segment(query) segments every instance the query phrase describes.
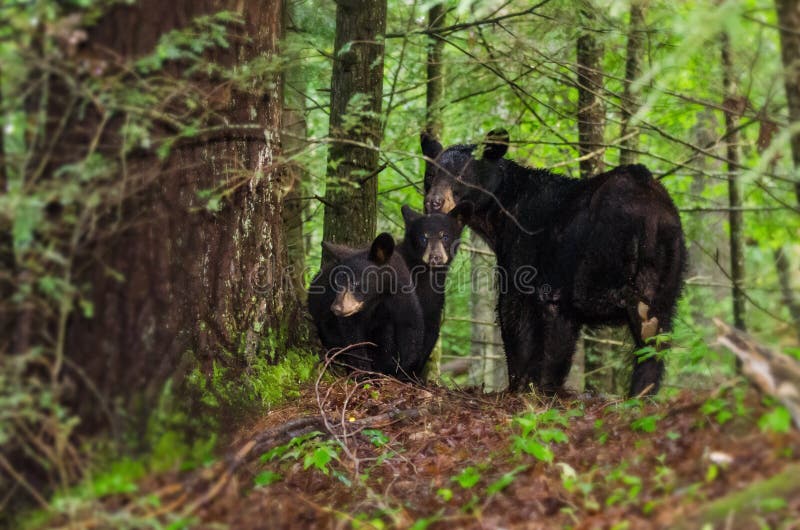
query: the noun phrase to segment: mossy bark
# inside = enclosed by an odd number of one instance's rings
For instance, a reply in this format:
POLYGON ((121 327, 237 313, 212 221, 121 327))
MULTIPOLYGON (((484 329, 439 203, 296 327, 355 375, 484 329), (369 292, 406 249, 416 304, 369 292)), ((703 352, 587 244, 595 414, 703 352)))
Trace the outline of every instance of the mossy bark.
MULTIPOLYGON (((284 278, 286 251, 281 218, 283 191, 280 163, 281 82, 275 72, 264 74, 263 81, 240 87, 199 73, 192 79, 199 91, 216 94, 212 103, 221 123, 229 124, 221 133, 177 143, 165 160, 144 153, 126 158, 123 179, 129 179, 135 191, 123 199, 114 218, 100 221, 114 228, 82 256, 77 282, 91 285, 91 297, 95 310, 92 319, 75 315, 70 321, 67 352, 94 382, 101 399, 128 404, 134 395, 146 414, 169 377, 180 377, 197 361, 208 371, 215 362, 230 369, 231 375, 244 370, 257 355, 277 360, 302 327, 292 284, 284 278), (207 208, 197 192, 210 189, 228 189, 217 210, 207 208)), ((151 52, 164 32, 187 26, 195 17, 226 10, 238 13, 244 24, 231 26, 239 34, 227 48, 219 48, 209 53, 218 64, 229 66, 276 53, 282 34, 282 1, 177 0, 166 9, 158 0, 143 0, 135 4, 115 6, 90 32, 87 54, 98 60, 129 62, 151 52)), ((60 164, 82 157, 80 131, 99 118, 91 113, 72 121, 74 145, 62 150, 60 164)), ((99 143, 111 157, 120 150, 122 120, 112 120, 99 143)), ((97 409, 94 398, 86 394, 81 412, 87 422, 97 409)), ((168 73, 182 75, 180 64, 169 64, 168 73)), ((164 129, 164 137, 175 132, 164 129)))

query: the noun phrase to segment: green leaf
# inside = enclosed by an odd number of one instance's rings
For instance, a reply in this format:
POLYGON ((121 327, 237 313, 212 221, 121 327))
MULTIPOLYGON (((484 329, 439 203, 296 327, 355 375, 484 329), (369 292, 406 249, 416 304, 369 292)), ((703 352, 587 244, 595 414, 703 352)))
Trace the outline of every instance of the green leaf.
POLYGON ((762 416, 758 422, 759 427, 764 431, 779 433, 788 433, 791 428, 792 419, 788 410, 782 406, 776 406, 775 408, 762 416))
POLYGON ((469 489, 476 485, 480 479, 481 475, 477 468, 470 466, 461 471, 461 473, 453 478, 454 481, 458 482, 461 487, 465 489, 469 489))
POLYGON ((385 445, 389 442, 389 438, 382 431, 375 429, 366 429, 361 432, 371 443, 377 447, 381 447, 385 445))
POLYGON ((549 429, 541 429, 537 431, 537 435, 543 442, 568 443, 568 437, 561 429, 551 428, 549 429))
POLYGON ((274 472, 270 470, 266 470, 259 473, 254 479, 254 485, 258 487, 264 487, 279 481, 283 478, 281 474, 274 472))
POLYGON ((537 459, 548 463, 553 461, 554 455, 552 451, 548 446, 533 438, 519 437, 515 437, 514 446, 518 449, 528 454, 533 456, 537 459))
POLYGON ((787 502, 784 498, 776 497, 772 497, 760 500, 758 504, 760 510, 769 512, 783 509, 787 507, 787 502))
POLYGON ((451 489, 447 488, 439 488, 437 491, 437 495, 442 498, 445 502, 449 502, 453 497, 453 493, 451 489))
POLYGON ((334 459, 338 458, 338 453, 332 446, 325 444, 327 445, 321 445, 312 452, 304 457, 304 469, 308 469, 309 467, 313 466, 327 475, 329 473, 328 464, 334 459))
POLYGON ((658 421, 660 420, 660 416, 656 415, 649 415, 637 419, 631 422, 631 428, 635 431, 645 432, 648 433, 652 433, 656 430, 658 421))
POLYGON ((512 470, 502 475, 502 476, 487 487, 487 493, 490 495, 500 492, 512 483, 517 474, 529 468, 524 465, 523 466, 519 466, 512 470))

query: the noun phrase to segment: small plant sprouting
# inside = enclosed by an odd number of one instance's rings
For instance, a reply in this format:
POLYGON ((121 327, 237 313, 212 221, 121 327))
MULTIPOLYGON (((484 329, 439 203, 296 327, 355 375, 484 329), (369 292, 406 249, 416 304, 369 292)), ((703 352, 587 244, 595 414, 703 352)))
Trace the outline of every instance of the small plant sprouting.
MULTIPOLYGON (((336 440, 320 439, 321 433, 316 431, 292 439, 289 443, 275 447, 261 456, 261 462, 268 462, 276 459, 285 460, 303 460, 303 469, 315 468, 327 476, 331 472, 330 463, 335 460, 339 460, 340 445, 336 440)), ((334 473, 340 480, 344 477, 334 473)))
POLYGON ((550 447, 550 443, 566 443, 569 439, 562 429, 556 426, 565 427, 569 424, 569 417, 564 415, 560 410, 552 408, 542 413, 533 411, 514 418, 514 424, 521 428, 521 434, 512 436, 513 447, 515 451, 521 451, 531 455, 541 461, 549 463, 553 461, 554 455, 550 447))

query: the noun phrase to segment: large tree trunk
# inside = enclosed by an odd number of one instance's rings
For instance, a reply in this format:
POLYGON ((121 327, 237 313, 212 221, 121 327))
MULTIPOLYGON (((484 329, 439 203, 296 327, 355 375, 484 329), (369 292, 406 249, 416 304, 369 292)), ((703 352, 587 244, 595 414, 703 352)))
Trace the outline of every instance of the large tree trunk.
POLYGON ((382 102, 384 36, 386 24, 386 0, 338 0, 336 12, 336 30, 331 88, 330 143, 328 158, 323 237, 325 241, 355 246, 365 245, 375 236, 379 149, 381 138, 380 118, 382 102))
POLYGON ((639 133, 638 127, 631 123, 632 118, 639 108, 638 96, 632 90, 633 83, 640 76, 642 58, 646 33, 645 20, 645 13, 648 0, 631 0, 626 57, 626 65, 625 78, 623 82, 623 93, 621 114, 622 118, 621 137, 620 165, 636 163, 638 157, 639 133))
POLYGON ((733 286, 732 293, 732 307, 735 327, 745 331, 745 305, 746 301, 743 289, 745 270, 743 218, 741 195, 741 184, 738 175, 740 167, 739 162, 739 137, 736 128, 742 105, 742 98, 737 95, 732 59, 730 39, 727 33, 723 32, 721 36, 721 57, 723 69, 723 82, 725 94, 724 109, 726 138, 729 200, 730 252, 730 273, 733 286))
MULTIPOLYGON (((784 81, 791 125, 800 123, 800 0, 776 0, 783 66, 784 66, 784 81)), ((792 156, 795 168, 800 167, 800 132, 794 132, 791 139, 792 156)), ((800 205, 800 179, 795 183, 795 191, 797 200, 800 205)))
MULTIPOLYGON (((164 161, 148 154, 127 159, 124 178, 135 178, 140 191, 120 205, 116 219, 108 219, 118 228, 82 255, 82 264, 76 268, 77 282, 92 284, 93 318, 74 316, 69 326, 67 351, 92 379, 103 399, 140 397, 142 419, 169 376, 180 374, 197 360, 207 370, 217 363, 238 374, 257 356, 279 359, 283 345, 294 340, 286 334, 298 328, 297 304, 290 283, 281 278, 287 256, 281 226, 281 190, 277 160, 281 112, 281 85, 275 78, 245 87, 228 84, 198 74, 193 81, 208 91, 224 125, 219 133, 177 144, 164 161), (230 189, 217 211, 209 210, 197 194, 201 189, 230 189)), ((159 0, 142 0, 134 5, 114 7, 89 33, 90 50, 96 59, 130 61, 152 51, 162 33, 185 26, 198 16, 224 10, 239 12, 245 24, 236 28, 248 38, 233 38, 229 49, 216 49, 212 54, 217 62, 226 66, 276 52, 281 37, 282 1, 176 0, 166 10, 159 0)), ((96 116, 75 116, 71 136, 74 141, 56 166, 82 157, 81 129, 93 127, 96 116)), ((119 151, 118 121, 99 142, 110 156, 119 151)), ((86 418, 99 408, 87 396, 83 413, 86 418)))

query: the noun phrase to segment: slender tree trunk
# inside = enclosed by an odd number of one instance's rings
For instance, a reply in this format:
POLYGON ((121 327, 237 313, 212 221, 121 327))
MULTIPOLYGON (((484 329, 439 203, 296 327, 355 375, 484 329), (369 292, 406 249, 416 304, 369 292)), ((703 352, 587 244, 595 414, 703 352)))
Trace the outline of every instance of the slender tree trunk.
MULTIPOLYGON (((791 125, 796 127, 800 120, 800 0, 776 0, 776 5, 778 17, 778 26, 780 30, 780 36, 785 88, 791 125)), ((800 167, 800 132, 793 132, 791 139, 792 157, 795 169, 800 167)), ((795 191, 798 204, 800 204, 800 178, 795 184, 795 191)))
POLYGON ((494 277, 494 271, 496 260, 487 244, 475 234, 470 235, 470 245, 474 250, 471 256, 471 337, 470 356, 481 360, 471 365, 479 371, 474 378, 483 385, 484 391, 493 392, 503 390, 508 385, 507 363, 502 353, 502 340, 499 327, 496 323, 497 286, 494 277))
MULTIPOLYGON (((221 135, 176 145, 166 160, 144 155, 127 159, 125 179, 134 179, 141 189, 119 206, 118 216, 128 230, 112 232, 77 257, 76 283, 92 285, 93 318, 76 315, 70 320, 67 348, 74 360, 94 381, 96 389, 109 403, 118 397, 142 405, 141 411, 128 411, 131 416, 146 417, 166 378, 180 375, 197 363, 210 373, 214 366, 227 367, 226 376, 246 369, 256 356, 279 360, 284 347, 291 347, 295 331, 302 326, 291 284, 282 277, 286 258, 281 219, 282 190, 279 177, 279 138, 282 99, 279 80, 269 77, 262 85, 232 86, 211 103, 231 126, 221 135), (232 188, 217 211, 207 211, 198 190, 232 188), (237 124, 256 124, 262 129, 253 133, 237 124)), ((226 66, 276 52, 282 35, 282 2, 278 0, 175 0, 167 10, 159 0, 143 0, 133 5, 117 5, 89 33, 90 54, 111 64, 122 59, 127 64, 152 51, 162 33, 188 25, 195 17, 225 10, 238 12, 245 24, 234 27, 248 37, 231 39, 231 47, 210 52, 216 61, 226 66)), ((100 116, 75 114, 74 127, 52 167, 81 158, 86 150, 84 131, 96 129, 100 116)), ((121 122, 111 122, 99 145, 108 146, 106 156, 118 156, 121 122)), ((96 402, 89 392, 81 400, 83 418, 98 417, 96 402)), ((217 87, 218 81, 197 76, 198 88, 217 87)))
MULTIPOLYGON (((288 273, 298 297, 304 302, 305 296, 305 243, 303 229, 303 218, 307 203, 303 198, 306 193, 306 170, 296 159, 306 146, 307 126, 305 115, 305 84, 301 67, 302 58, 291 50, 284 53, 288 66, 284 74, 281 144, 284 156, 287 161, 285 165, 286 193, 283 203, 283 225, 287 250, 288 273)), ((292 2, 284 0, 284 29, 291 31, 292 2)))
POLYGON ((631 0, 629 25, 626 55, 626 70, 623 88, 621 140, 620 165, 636 163, 638 157, 639 133, 638 127, 630 122, 639 108, 638 96, 632 90, 633 83, 640 76, 642 58, 646 36, 645 15, 648 0, 631 0))
MULTIPOLYGON (((442 111, 444 84, 442 57, 444 42, 438 34, 432 33, 428 40, 427 61, 426 98, 426 132, 437 138, 441 138, 442 130, 442 111)), ((445 6, 440 3, 430 7, 428 14, 428 30, 435 31, 444 26, 446 14, 445 6)))
MULTIPOLYGON (((788 106, 790 122, 790 126, 796 127, 800 121, 800 0, 776 0, 781 47, 782 59, 784 70, 784 83, 788 106)), ((792 270, 784 249, 778 249, 775 254, 775 259, 782 291, 800 337, 800 312, 793 292, 790 287, 790 278, 789 271, 792 270)), ((793 165, 795 169, 800 168, 800 132, 793 132, 791 139, 791 146, 793 165)), ((800 178, 796 177, 795 192, 798 204, 800 204, 800 178)))
POLYGON ((336 30, 331 90, 330 135, 332 142, 329 148, 323 235, 323 240, 354 246, 366 245, 375 235, 376 227, 377 180, 381 130, 380 121, 382 98, 384 41, 386 22, 386 0, 338 0, 336 12, 336 30))
MULTIPOLYGON (((580 166, 580 174, 582 178, 588 178, 604 170, 603 150, 605 127, 605 109, 600 95, 603 89, 602 63, 603 47, 590 28, 586 26, 578 38, 576 51, 577 63, 578 105, 577 116, 579 139, 578 149, 581 157, 580 166)), ((611 370, 603 368, 608 361, 605 350, 592 343, 582 341, 575 353, 572 372, 569 377, 568 384, 582 391, 581 384, 585 383, 601 391, 609 391, 612 385, 611 370), (587 381, 579 371, 581 366, 594 375, 587 381)), ((581 12, 582 23, 589 26, 594 22, 594 16, 589 5, 586 10, 581 12)), ((610 334, 608 330, 603 329, 598 332, 603 336, 610 334)))
MULTIPOLYGON (((0 195, 6 194, 8 190, 7 161, 5 147, 5 126, 6 110, 4 106, 3 89, 3 71, 0 64, 0 195)), ((11 226, 4 224, 8 221, 0 216, 0 275, 11 274, 13 262, 11 231, 11 226)), ((0 276, 0 293, 4 301, 7 294, 8 280, 0 276)), ((4 309, 0 306, 0 322, 6 322, 3 313, 4 309)), ((2 349, 2 345, 0 345, 0 352, 2 349)))
MULTIPOLYGON (((442 60, 444 42, 436 33, 429 35, 427 50, 426 103, 426 115, 425 128, 428 133, 437 138, 441 138, 443 130, 442 111, 444 88, 444 74, 442 60)), ((440 336, 436 343, 426 366, 426 380, 435 381, 439 379, 441 374, 442 346, 440 336)), ((431 6, 428 12, 428 29, 434 31, 444 26, 446 11, 444 4, 440 3, 431 6)))
MULTIPOLYGON (((597 39, 594 33, 587 29, 577 39, 577 68, 578 102, 577 116, 579 137, 580 168, 581 178, 587 178, 604 170, 603 152, 605 123, 605 110, 603 102, 600 96, 603 89, 603 79, 601 62, 603 54, 603 46, 597 39)), ((589 10, 582 12, 582 19, 588 24, 593 21, 594 16, 589 10)))
POLYGON ((721 55, 723 70, 723 81, 725 93, 724 107, 727 155, 729 205, 731 209, 729 213, 730 237, 730 258, 731 279, 733 284, 732 297, 733 315, 735 326, 741 330, 745 330, 745 299, 743 288, 745 273, 744 238, 743 213, 740 209, 741 205, 741 186, 738 175, 739 169, 739 134, 735 131, 740 111, 739 110, 741 98, 738 97, 731 54, 730 38, 724 31, 721 36, 721 55))
POLYGON ((791 285, 791 279, 792 269, 789 260, 786 254, 786 247, 782 247, 774 250, 773 254, 779 281, 783 304, 788 308, 794 325, 795 334, 800 338, 800 303, 798 303, 791 285))
MULTIPOLYGON (((9 299, 13 291, 12 279, 14 275, 13 243, 10 222, 0 214, 0 333, 3 337, 0 341, 0 355, 11 349, 8 339, 12 333, 13 312, 9 299)), ((4 105, 2 85, 3 75, 2 67, 0 70, 0 196, 8 193, 7 161, 5 147, 5 124, 6 110, 4 105)))

